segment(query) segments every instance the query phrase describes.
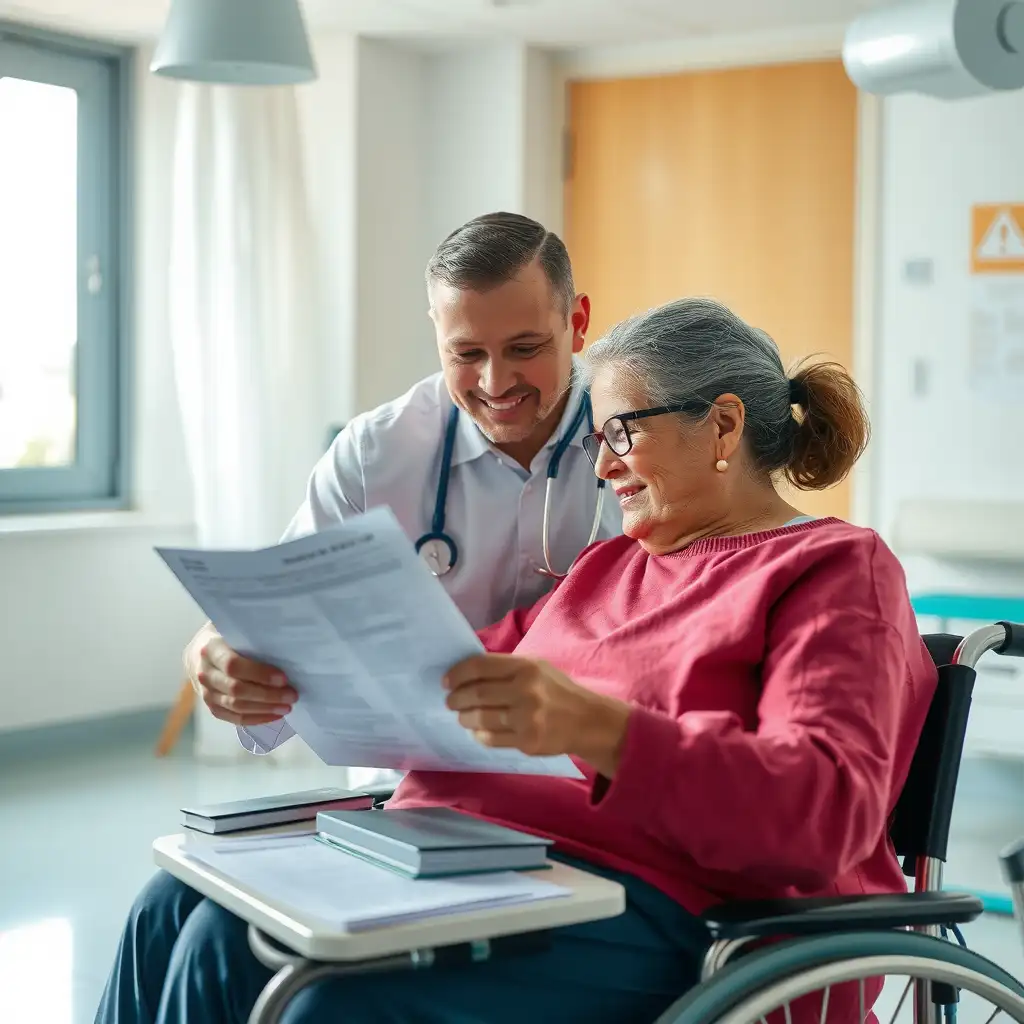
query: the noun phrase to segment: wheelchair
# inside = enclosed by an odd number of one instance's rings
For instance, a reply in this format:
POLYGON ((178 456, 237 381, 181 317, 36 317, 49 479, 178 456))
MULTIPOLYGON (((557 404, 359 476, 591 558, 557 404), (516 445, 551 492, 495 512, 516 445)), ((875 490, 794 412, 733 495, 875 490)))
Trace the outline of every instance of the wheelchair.
MULTIPOLYGON (((938 684, 907 778, 890 823, 890 837, 905 874, 915 880, 913 893, 807 898, 723 904, 703 914, 710 940, 699 983, 664 1012, 655 1024, 799 1024, 805 1021, 836 1021, 828 1007, 841 1009, 840 1023, 874 1021, 885 1006, 887 1019, 916 1024, 956 1024, 973 1024, 990 1024, 1000 1016, 1024 1024, 1024 982, 965 946, 959 927, 979 917, 984 909, 978 897, 941 890, 951 819, 978 660, 987 652, 1024 657, 1024 625, 1003 622, 977 630, 963 638, 944 633, 923 637, 938 672, 938 684), (965 998, 984 1000, 994 1011, 983 1015, 976 1012, 965 998), (907 979, 894 988, 884 979, 907 979)), ((279 973, 264 990, 249 1021, 276 1024, 288 1001, 307 983, 351 971, 353 965, 313 964, 277 949, 265 937, 250 927, 250 944, 258 959, 279 973)), ((1001 854, 1004 874, 1011 887, 1017 920, 1024 930, 1024 838, 1001 854)), ((431 962, 479 960, 481 950, 431 950, 431 962)), ((490 942, 486 956, 515 955, 518 937, 490 942)), ((362 970, 385 970, 419 966, 411 953, 406 963, 364 964, 362 970)), ((543 936, 522 936, 526 949, 543 936)), ((380 793, 378 806, 391 794, 380 793)))

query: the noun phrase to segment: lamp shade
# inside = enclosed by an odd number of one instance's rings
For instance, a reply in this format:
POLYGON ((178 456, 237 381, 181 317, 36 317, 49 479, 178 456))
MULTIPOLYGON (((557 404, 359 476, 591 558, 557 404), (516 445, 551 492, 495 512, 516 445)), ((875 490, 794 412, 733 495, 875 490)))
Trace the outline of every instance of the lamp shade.
POLYGON ((266 86, 297 84, 315 79, 317 74, 303 17, 297 0, 172 0, 170 12, 151 64, 151 72, 172 78, 209 83, 266 86))

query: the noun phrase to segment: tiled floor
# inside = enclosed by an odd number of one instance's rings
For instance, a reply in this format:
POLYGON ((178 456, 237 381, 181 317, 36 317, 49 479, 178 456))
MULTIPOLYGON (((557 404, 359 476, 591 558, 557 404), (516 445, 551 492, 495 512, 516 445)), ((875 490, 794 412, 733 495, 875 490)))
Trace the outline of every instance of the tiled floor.
MULTIPOLYGON (((337 773, 329 768, 277 768, 253 758, 228 766, 197 766, 185 748, 163 761, 151 755, 152 733, 69 752, 0 758, 0 1020, 5 1024, 91 1024, 123 919, 133 897, 152 872, 149 849, 152 837, 176 831, 182 803, 337 784, 337 773)), ((948 875, 957 882, 988 889, 1001 888, 995 857, 1000 841, 1024 832, 1024 806, 1018 777, 1010 773, 993 782, 982 777, 980 797, 965 783, 963 809, 958 806, 959 829, 948 875), (1016 810, 1010 814, 1000 793, 1005 785, 1016 810), (970 829, 976 838, 964 838, 970 829)), ((1024 957, 1017 931, 1008 919, 989 918, 968 927, 969 944, 1024 978, 1024 957)))

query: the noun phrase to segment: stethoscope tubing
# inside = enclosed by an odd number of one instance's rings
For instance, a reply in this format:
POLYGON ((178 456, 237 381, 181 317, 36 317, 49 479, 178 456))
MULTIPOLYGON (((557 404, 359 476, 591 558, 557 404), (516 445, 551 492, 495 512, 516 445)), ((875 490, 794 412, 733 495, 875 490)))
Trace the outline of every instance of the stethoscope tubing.
MULTIPOLYGON (((447 546, 449 557, 448 565, 434 574, 443 575, 456 565, 458 557, 458 548, 453 538, 445 532, 447 497, 460 412, 459 407, 453 403, 446 425, 441 464, 430 533, 423 535, 416 543, 417 554, 431 541, 447 546)), ((569 572, 559 573, 552 567, 550 547, 550 514, 554 481, 557 480, 561 461, 585 420, 593 431, 593 415, 589 393, 585 391, 577 411, 567 429, 553 451, 547 468, 542 525, 542 549, 545 566, 536 570, 541 574, 556 579, 563 579, 569 572)), ((598 478, 595 514, 587 547, 593 544, 600 530, 605 494, 606 480, 598 478)))

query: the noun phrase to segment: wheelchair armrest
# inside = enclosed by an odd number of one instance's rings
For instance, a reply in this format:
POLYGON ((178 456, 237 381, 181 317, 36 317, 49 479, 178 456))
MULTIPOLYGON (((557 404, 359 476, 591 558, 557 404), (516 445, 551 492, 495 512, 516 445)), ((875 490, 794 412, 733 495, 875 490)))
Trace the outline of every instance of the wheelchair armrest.
POLYGON ((790 937, 805 936, 839 931, 884 930, 913 926, 962 924, 976 919, 983 911, 982 900, 967 894, 928 891, 919 893, 875 894, 854 896, 820 897, 726 903, 705 912, 702 917, 714 940, 786 936, 790 937))

